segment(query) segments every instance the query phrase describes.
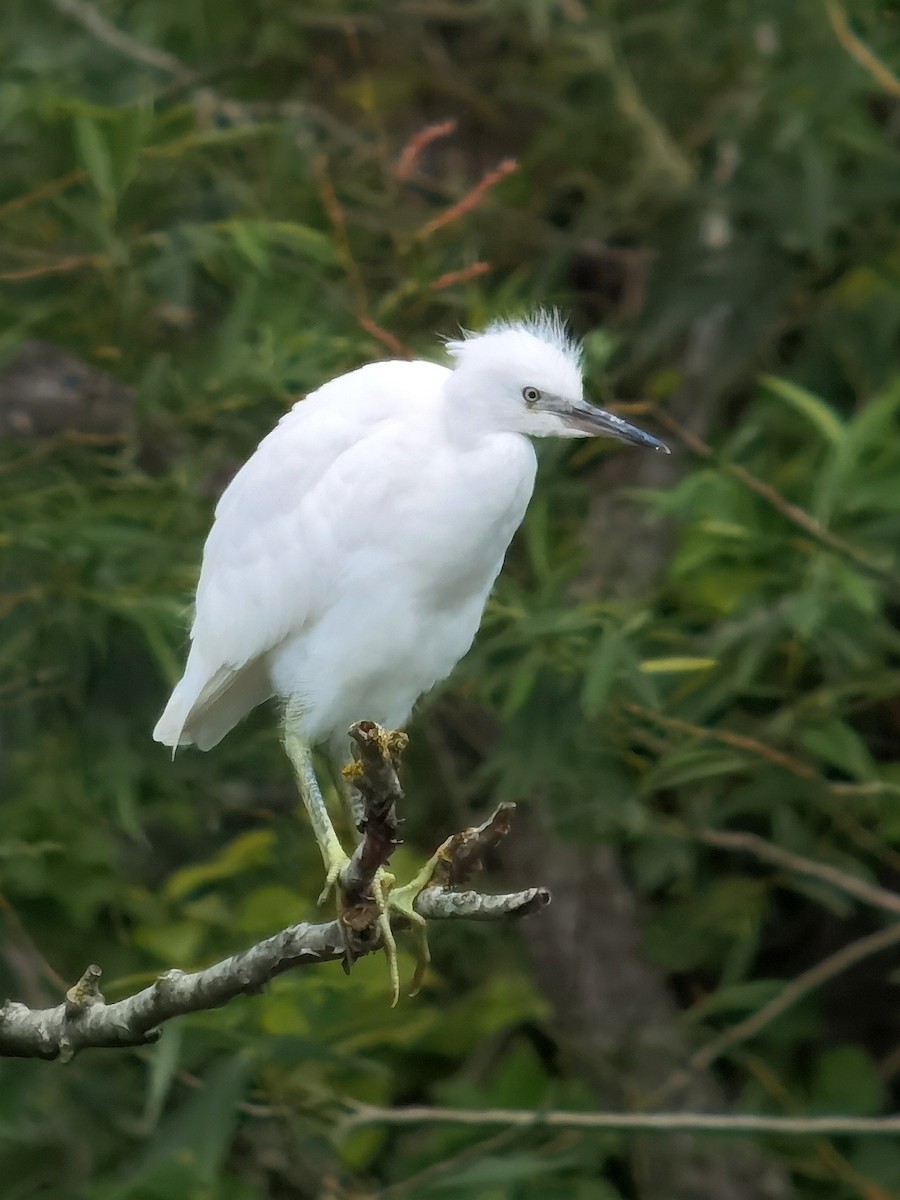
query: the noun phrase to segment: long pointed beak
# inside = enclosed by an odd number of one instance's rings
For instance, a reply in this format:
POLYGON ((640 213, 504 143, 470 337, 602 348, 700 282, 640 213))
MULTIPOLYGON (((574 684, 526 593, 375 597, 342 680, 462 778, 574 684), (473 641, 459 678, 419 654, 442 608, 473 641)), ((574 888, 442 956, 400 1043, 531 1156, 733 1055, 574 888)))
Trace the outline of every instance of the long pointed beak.
POLYGON ((565 409, 559 413, 570 427, 591 435, 613 437, 630 444, 651 448, 669 454, 670 450, 666 444, 638 427, 631 424, 614 414, 594 406, 582 400, 567 403, 565 409))

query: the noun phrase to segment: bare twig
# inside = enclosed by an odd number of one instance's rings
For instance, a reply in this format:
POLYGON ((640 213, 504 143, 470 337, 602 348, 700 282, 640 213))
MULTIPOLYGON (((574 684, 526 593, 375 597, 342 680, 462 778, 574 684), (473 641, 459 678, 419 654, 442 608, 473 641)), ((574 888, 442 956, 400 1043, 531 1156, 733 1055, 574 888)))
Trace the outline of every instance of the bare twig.
MULTIPOLYGON (((844 1156, 838 1152, 833 1142, 825 1138, 817 1138, 810 1148, 824 1167, 835 1177, 857 1189, 861 1200, 887 1200, 879 1190, 873 1191, 863 1176, 853 1168, 844 1156)), ((783 1112, 799 1115, 795 1096, 782 1080, 778 1072, 771 1064, 751 1055, 744 1055, 741 1062, 751 1076, 783 1112)))
POLYGON ((642 139, 647 160, 668 177, 676 188, 682 189, 690 185, 695 175, 694 168, 664 124, 647 105, 623 56, 616 46, 611 35, 592 39, 591 52, 598 64, 608 72, 614 90, 615 100, 621 112, 635 127, 642 139))
POLYGON ((87 172, 80 170, 76 170, 56 178, 45 182, 33 188, 28 192, 13 198, 0 205, 0 222, 5 221, 15 213, 43 200, 53 196, 87 179, 87 172))
POLYGON ((840 1114, 810 1117, 674 1112, 639 1113, 633 1112, 587 1112, 552 1110, 489 1109, 479 1110, 423 1106, 383 1107, 355 1101, 347 1101, 348 1113, 341 1124, 344 1134, 364 1125, 419 1125, 442 1124, 472 1126, 497 1126, 527 1128, 569 1128, 599 1131, 775 1134, 793 1136, 885 1135, 900 1133, 900 1114, 868 1118, 840 1114))
POLYGON ((495 1133, 465 1146, 457 1152, 425 1167, 413 1175, 388 1185, 370 1197, 370 1200, 392 1200, 405 1195, 421 1196, 425 1194, 421 1189, 426 1185, 433 1186, 436 1180, 456 1171, 465 1163, 494 1154, 517 1136, 516 1129, 504 1129, 499 1133, 495 1133))
POLYGON ((885 844, 876 833, 867 828, 848 811, 837 808, 829 814, 829 818, 837 830, 862 851, 870 855, 877 861, 888 867, 893 871, 900 871, 900 853, 885 844))
POLYGON ((817 988, 864 959, 900 943, 900 922, 854 941, 802 973, 785 986, 779 994, 745 1019, 733 1025, 693 1054, 688 1061, 687 1068, 677 1070, 654 1095, 655 1103, 689 1085, 693 1073, 705 1070, 730 1049, 758 1033, 773 1020, 817 988))
MULTIPOLYGON (((865 551, 835 534, 805 510, 789 501, 770 485, 752 474, 739 464, 719 461, 720 467, 764 500, 790 522, 815 540, 850 560, 869 575, 888 585, 895 591, 900 591, 900 581, 894 573, 873 560, 865 551)), ((670 414, 658 409, 655 415, 662 425, 677 436, 693 453, 707 461, 717 462, 713 448, 701 438, 689 430, 670 414)))
POLYGON ((66 274, 86 268, 100 268, 109 264, 108 255, 88 255, 70 256, 47 263, 0 272, 0 282, 18 282, 55 275, 66 274))
POLYGON ((838 41, 847 53, 873 78, 880 88, 889 94, 896 97, 900 96, 900 80, 889 69, 851 30, 846 15, 840 5, 833 0, 825 0, 825 7, 831 26, 838 41))
POLYGON ((645 719, 663 728, 683 733, 701 740, 712 741, 748 752, 802 779, 813 782, 836 795, 877 795, 896 786, 880 780, 873 780, 862 782, 845 782, 829 780, 811 765, 756 738, 720 728, 701 726, 634 703, 623 704, 624 709, 632 715, 645 719))
POLYGON ((491 263, 484 261, 477 261, 464 268, 446 272, 428 284, 430 291, 439 291, 460 284, 469 282, 488 273, 493 269, 491 263))
MULTIPOLYGON (((59 991, 65 990, 65 982, 43 955, 28 933, 14 908, 4 894, 0 893, 0 909, 9 933, 10 940, 18 945, 27 955, 30 961, 37 966, 40 975, 55 988, 59 991)), ((0 605, 0 616, 6 615, 5 603, 11 600, 16 601, 19 597, 4 597, 0 605)), ((22 598, 26 597, 28 593, 22 593, 22 598)))
POLYGON ((368 312, 368 301, 359 268, 352 253, 343 209, 339 202, 329 173, 327 159, 324 154, 315 154, 311 160, 311 169, 317 183, 322 204, 335 236, 338 250, 345 271, 354 289, 358 312, 368 312))
POLYGON ((438 861, 432 878, 435 885, 453 888, 467 882, 478 871, 482 869, 485 851, 496 847, 505 838, 509 831, 515 804, 503 802, 485 822, 454 835, 443 844, 437 855, 438 861))
MULTIPOLYGON (((311 103, 289 100, 278 102, 236 100, 204 85, 204 74, 188 66, 173 54, 146 43, 122 31, 99 12, 89 0, 49 0, 58 11, 76 22, 100 43, 133 60, 165 73, 171 78, 160 95, 166 95, 190 88, 190 99, 199 123, 213 128, 221 116, 234 125, 250 125, 272 120, 295 121, 302 116, 324 127, 340 141, 358 142, 358 133, 322 108, 311 103)), ((177 154, 189 141, 189 136, 167 146, 144 147, 140 153, 150 156, 177 154)), ((43 197, 38 190, 22 199, 25 205, 43 197)), ((61 186, 67 187, 74 180, 70 175, 61 186)), ((59 188, 51 183, 47 194, 52 194, 59 188)), ((84 172, 72 173, 84 179, 84 172)))
POLYGON ((794 872, 817 878, 871 906, 895 914, 900 914, 900 894, 870 883, 836 867, 807 858, 785 850, 752 833, 704 829, 696 835, 697 839, 705 844, 719 848, 746 852, 761 860, 794 872))
POLYGON ((378 325, 371 315, 368 298, 362 274, 353 254, 344 213, 331 180, 326 157, 320 153, 312 157, 311 166, 317 183, 322 204, 333 230, 338 251, 344 271, 352 286, 355 299, 355 315, 358 326, 387 348, 389 352, 401 358, 412 358, 414 354, 394 334, 378 325))
POLYGON ((168 74, 180 83, 189 84, 197 80, 198 76, 173 55, 156 47, 151 46, 121 31, 86 0, 50 0, 58 12, 74 20, 99 41, 125 56, 168 74))
POLYGON ((457 202, 424 224, 415 235, 415 239, 419 241, 426 240, 437 231, 456 221, 476 208, 489 190, 518 169, 517 161, 511 158, 504 160, 494 169, 486 173, 480 181, 457 202))
POLYGON ((457 129, 457 122, 454 118, 443 122, 432 124, 425 127, 412 136, 399 155, 394 170, 394 176, 397 181, 403 183, 407 182, 412 174, 424 149, 429 145, 452 134, 457 129))
POLYGON ((660 727, 691 736, 701 740, 714 741, 738 749, 745 750, 777 766, 802 779, 823 783, 827 783, 812 766, 794 758, 779 750, 749 736, 717 728, 701 726, 634 703, 628 703, 623 706, 631 715, 648 720, 660 727))
POLYGON ((388 349, 391 354, 403 359, 410 359, 414 357, 413 352, 390 332, 380 325, 368 314, 357 314, 357 322, 361 329, 368 333, 388 349))

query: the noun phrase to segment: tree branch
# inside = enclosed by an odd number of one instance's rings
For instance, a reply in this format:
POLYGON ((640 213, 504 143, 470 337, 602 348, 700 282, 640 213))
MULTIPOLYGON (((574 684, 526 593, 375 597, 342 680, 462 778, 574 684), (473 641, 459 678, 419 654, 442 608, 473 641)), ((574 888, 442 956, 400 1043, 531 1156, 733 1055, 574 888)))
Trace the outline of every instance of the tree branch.
POLYGON ((487 895, 470 890, 459 891, 433 886, 422 892, 415 903, 416 910, 425 918, 444 919, 460 918, 480 920, 492 920, 505 916, 524 916, 548 905, 552 899, 548 888, 538 887, 504 895, 487 895))
POLYGON ((177 58, 165 51, 141 41, 120 30, 86 0, 51 0, 55 8, 62 14, 74 20, 99 41, 121 54, 153 68, 167 73, 180 83, 193 83, 199 77, 177 58))
POLYGON ((690 1084, 693 1073, 705 1070, 730 1049, 758 1033, 772 1021, 817 988, 869 956, 879 953, 900 943, 900 922, 855 940, 819 962, 793 979, 770 1001, 744 1019, 731 1026, 691 1055, 686 1069, 678 1068, 654 1094, 653 1099, 658 1102, 673 1095, 690 1084))
POLYGON ((697 840, 712 847, 745 852, 760 860, 796 873, 816 878, 871 906, 896 915, 900 914, 900 894, 870 883, 832 865, 807 858, 785 850, 755 834, 747 832, 719 830, 704 827, 696 835, 697 840))
POLYGON ((64 1002, 51 1009, 30 1009, 24 1004, 8 1001, 0 1008, 0 1056, 68 1060, 84 1048, 136 1046, 157 1040, 160 1025, 174 1017, 220 1007, 239 995, 259 993, 271 979, 293 967, 343 959, 346 945, 338 920, 321 925, 296 924, 245 950, 199 972, 187 973, 174 969, 162 974, 152 985, 125 999, 107 1004, 98 986, 101 970, 97 965, 89 966, 79 982, 69 991, 64 1002))
POLYGON ((894 594, 900 593, 900 577, 896 574, 892 564, 887 566, 873 559, 866 551, 834 533, 810 513, 788 500, 769 484, 755 476, 740 464, 718 459, 712 447, 678 421, 672 414, 660 409, 654 414, 661 425, 680 439, 689 450, 701 459, 713 462, 761 498, 793 525, 802 530, 815 541, 849 560, 869 576, 890 587, 894 594))
MULTIPOLYGON (((9 999, 0 1009, 0 1056, 69 1060, 82 1049, 141 1045, 157 1040, 161 1025, 174 1017, 220 1007, 238 996, 259 993, 275 977, 297 967, 341 960, 347 967, 382 944, 378 910, 371 889, 378 869, 386 864, 397 842, 398 820, 395 803, 404 796, 397 775, 398 760, 407 743, 406 734, 390 732, 367 720, 349 730, 359 758, 345 773, 362 798, 361 840, 341 877, 342 911, 338 919, 320 925, 295 924, 243 951, 198 972, 166 971, 150 986, 125 999, 107 1004, 99 988, 100 966, 90 965, 59 1006, 39 1010, 9 999)), ((480 868, 483 852, 499 843, 509 830, 513 805, 501 805, 486 822, 448 838, 435 857, 432 875, 413 905, 423 918, 491 920, 528 914, 549 903, 550 893, 542 887, 499 896, 454 890, 480 868)))
POLYGON ((405 733, 387 730, 368 720, 352 725, 349 732, 356 760, 343 770, 343 776, 359 796, 358 803, 354 801, 354 812, 358 814, 361 839, 350 861, 341 873, 341 887, 349 903, 357 904, 371 895, 372 884, 379 869, 387 865, 396 846, 400 844, 397 803, 405 797, 398 778, 399 759, 409 742, 405 733))
POLYGON ((600 1131, 776 1134, 794 1136, 886 1135, 900 1133, 900 1114, 869 1118, 838 1114, 812 1117, 792 1117, 751 1114, 725 1114, 678 1112, 587 1112, 552 1110, 487 1109, 481 1110, 420 1106, 387 1108, 348 1100, 349 1112, 342 1123, 342 1132, 346 1133, 365 1125, 411 1125, 450 1124, 470 1126, 541 1127, 586 1129, 600 1131))
POLYGON ((825 0, 825 8, 835 36, 844 49, 874 80, 878 86, 890 95, 896 97, 900 96, 900 80, 873 52, 851 29, 846 15, 840 5, 833 0, 825 0))
POLYGON ((702 726, 632 702, 627 702, 622 706, 628 713, 665 729, 681 733, 699 740, 712 741, 747 752, 771 764, 837 795, 850 796, 879 795, 887 791, 896 794, 896 785, 883 780, 868 780, 860 782, 831 781, 810 764, 756 738, 727 729, 710 726, 702 726))

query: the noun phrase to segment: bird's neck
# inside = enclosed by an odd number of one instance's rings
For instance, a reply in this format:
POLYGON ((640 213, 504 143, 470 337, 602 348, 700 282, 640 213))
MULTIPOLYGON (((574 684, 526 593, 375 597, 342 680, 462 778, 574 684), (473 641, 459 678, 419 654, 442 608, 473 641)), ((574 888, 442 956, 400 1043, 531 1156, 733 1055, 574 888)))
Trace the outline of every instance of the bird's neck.
POLYGON ((444 387, 443 420, 446 431, 454 443, 462 447, 473 447, 484 438, 501 433, 512 433, 508 414, 503 411, 502 405, 493 402, 490 393, 490 382, 481 375, 468 372, 463 368, 457 368, 448 377, 444 387))

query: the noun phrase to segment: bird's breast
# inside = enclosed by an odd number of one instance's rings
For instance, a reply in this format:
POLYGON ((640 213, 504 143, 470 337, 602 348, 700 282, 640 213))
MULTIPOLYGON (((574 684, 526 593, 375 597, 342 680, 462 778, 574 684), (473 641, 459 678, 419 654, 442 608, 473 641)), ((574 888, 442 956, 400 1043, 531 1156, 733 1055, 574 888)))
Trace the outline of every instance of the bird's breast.
POLYGON ((517 435, 501 434, 484 439, 484 443, 459 456, 448 455, 437 465, 420 505, 418 517, 424 521, 418 542, 429 569, 420 560, 420 577, 427 586, 430 598, 441 607, 459 605, 467 596, 484 598, 493 583, 514 534, 523 519, 534 485, 536 463, 531 443, 517 435))
POLYGON ((309 712, 307 734, 313 741, 343 737, 348 724, 364 715, 388 724, 403 722, 419 696, 446 677, 471 644, 480 623, 485 602, 515 530, 522 520, 534 484, 535 462, 531 444, 512 435, 493 435, 473 448, 459 451, 406 429, 385 431, 377 455, 367 455, 322 499, 320 517, 335 539, 352 534, 353 542, 339 549, 324 602, 313 616, 268 655, 274 691, 283 696, 303 696, 309 712))

